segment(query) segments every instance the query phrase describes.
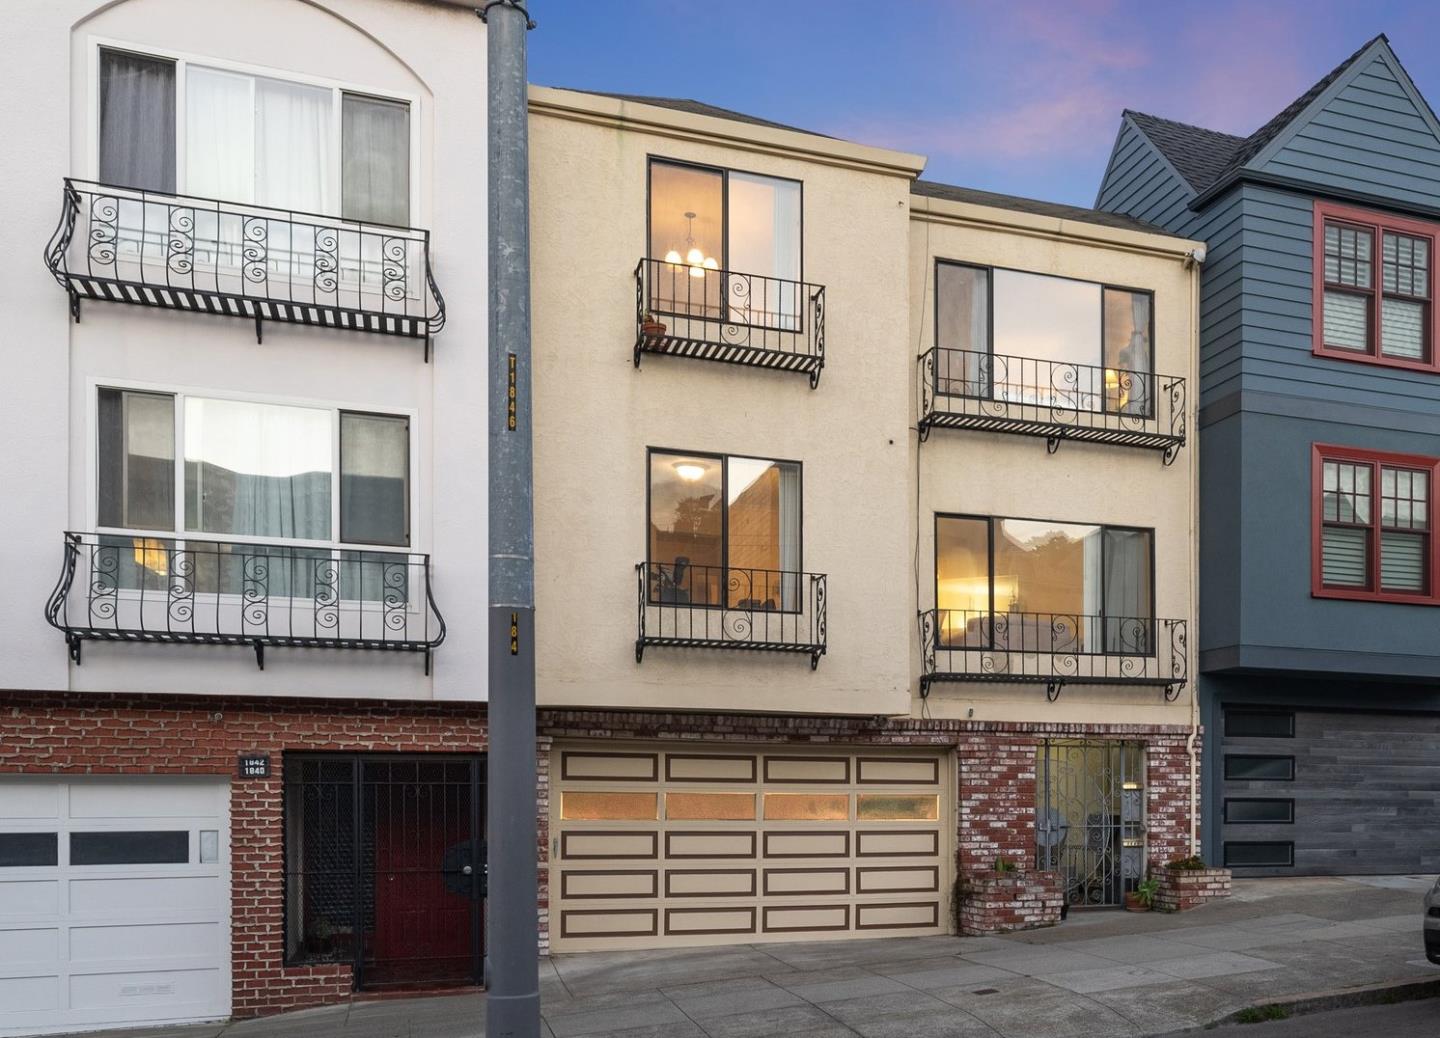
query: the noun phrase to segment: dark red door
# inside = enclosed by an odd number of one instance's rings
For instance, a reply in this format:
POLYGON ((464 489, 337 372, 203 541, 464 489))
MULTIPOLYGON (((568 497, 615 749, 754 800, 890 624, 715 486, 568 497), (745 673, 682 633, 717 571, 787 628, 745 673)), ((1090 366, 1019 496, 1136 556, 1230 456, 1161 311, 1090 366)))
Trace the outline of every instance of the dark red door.
POLYGON ((474 845, 478 819, 478 763, 470 759, 368 759, 361 764, 368 827, 373 835, 373 916, 361 978, 364 987, 464 984, 477 982, 479 962, 479 904, 474 873, 474 845))

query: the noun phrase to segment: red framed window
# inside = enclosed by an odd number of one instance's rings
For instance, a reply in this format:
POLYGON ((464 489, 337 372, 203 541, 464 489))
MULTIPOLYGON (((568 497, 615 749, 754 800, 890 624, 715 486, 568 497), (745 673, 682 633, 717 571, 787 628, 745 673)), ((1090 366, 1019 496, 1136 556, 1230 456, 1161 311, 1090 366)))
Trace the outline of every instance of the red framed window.
POLYGON ((1440 604, 1440 576, 1437 565, 1434 489, 1440 474, 1440 458, 1378 452, 1343 447, 1315 445, 1312 464, 1314 524, 1311 592, 1316 596, 1381 601, 1440 604))
POLYGON ((1435 247, 1440 226, 1316 201, 1314 215, 1314 352, 1318 355, 1430 371, 1440 370, 1434 339, 1433 302, 1436 288, 1435 247))

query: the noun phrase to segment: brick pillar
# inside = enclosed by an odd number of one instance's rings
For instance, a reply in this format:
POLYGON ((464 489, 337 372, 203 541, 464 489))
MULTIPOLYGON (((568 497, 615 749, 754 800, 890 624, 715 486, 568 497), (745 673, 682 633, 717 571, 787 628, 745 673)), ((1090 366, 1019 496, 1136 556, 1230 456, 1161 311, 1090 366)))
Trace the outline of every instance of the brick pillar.
MULTIPOLYGON (((1191 852, 1189 839, 1191 811, 1190 764, 1186 735, 1155 735, 1146 741, 1146 814, 1148 866, 1153 869, 1177 858, 1189 856, 1191 852)), ((1198 756, 1201 748, 1198 735, 1195 749, 1198 756)))
POLYGON ((1012 734, 963 734, 958 742, 959 866, 962 871, 990 870, 1000 855, 1012 860, 1021 869, 1035 868, 1036 739, 1012 734))

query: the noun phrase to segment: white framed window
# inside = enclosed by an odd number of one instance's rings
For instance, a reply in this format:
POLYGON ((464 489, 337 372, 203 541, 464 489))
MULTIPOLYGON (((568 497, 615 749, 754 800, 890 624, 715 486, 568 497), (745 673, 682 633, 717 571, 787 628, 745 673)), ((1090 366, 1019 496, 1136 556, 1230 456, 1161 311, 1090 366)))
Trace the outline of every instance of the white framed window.
POLYGON ((215 59, 97 40, 94 46, 94 170, 99 180, 111 185, 317 214, 379 225, 410 226, 414 208, 417 99, 323 79, 254 68, 215 59))

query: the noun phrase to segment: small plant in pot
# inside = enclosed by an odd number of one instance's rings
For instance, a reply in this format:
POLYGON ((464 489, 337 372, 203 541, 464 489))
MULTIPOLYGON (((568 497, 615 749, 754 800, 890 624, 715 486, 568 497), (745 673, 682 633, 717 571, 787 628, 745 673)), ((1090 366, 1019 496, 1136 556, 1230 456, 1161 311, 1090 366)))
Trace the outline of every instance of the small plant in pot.
POLYGON ((994 868, 994 872, 1002 874, 1017 872, 1017 865, 1014 860, 1001 855, 996 857, 994 868))
POLYGON ((657 339, 665 335, 666 325, 657 319, 651 311, 646 311, 642 314, 641 321, 642 333, 648 339, 657 339))
POLYGON ((1151 910, 1160 885, 1158 878, 1149 877, 1138 883, 1135 891, 1127 892, 1125 896, 1125 906, 1128 911, 1143 912, 1151 910))

